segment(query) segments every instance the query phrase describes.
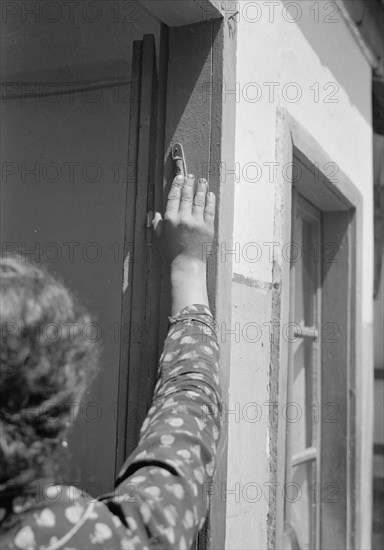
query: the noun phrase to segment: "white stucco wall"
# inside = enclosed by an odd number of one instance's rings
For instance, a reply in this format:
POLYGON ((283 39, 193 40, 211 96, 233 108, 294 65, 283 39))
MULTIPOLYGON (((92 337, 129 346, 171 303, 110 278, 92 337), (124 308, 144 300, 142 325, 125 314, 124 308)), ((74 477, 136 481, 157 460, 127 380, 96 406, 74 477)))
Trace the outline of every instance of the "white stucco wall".
POLYGON ((370 491, 372 399, 372 292, 373 262, 371 95, 371 69, 339 13, 324 10, 321 1, 317 15, 311 2, 291 2, 291 12, 284 9, 285 2, 248 2, 244 0, 238 3, 237 91, 236 142, 236 159, 240 176, 235 186, 235 212, 234 241, 237 252, 233 255, 234 265, 232 331, 240 322, 240 339, 227 334, 232 341, 230 390, 229 403, 234 413, 228 415, 229 430, 226 549, 267 549, 267 530, 269 487, 264 484, 269 481, 268 412, 269 376, 270 357, 269 334, 266 328, 257 344, 251 342, 255 333, 250 330, 247 338, 241 333, 247 322, 257 323, 261 326, 270 319, 272 305, 271 300, 272 264, 267 246, 262 243, 274 241, 275 188, 273 181, 269 181, 269 168, 264 163, 275 162, 276 146, 276 108, 283 107, 307 130, 362 193, 364 198, 363 225, 363 264, 358 267, 363 276, 363 308, 364 372, 358 371, 357 385, 359 392, 358 415, 364 410, 363 433, 358 443, 365 488, 358 496, 363 512, 358 519, 362 532, 359 548, 370 548, 370 491), (248 262, 256 250, 244 246, 250 242, 259 243, 263 253, 258 262, 248 262), (257 163, 263 170, 259 179, 248 163, 257 163), (256 411, 245 406, 253 402, 259 403, 258 421, 254 422, 256 411), (257 500, 256 483, 263 488, 263 496, 257 500), (269 96, 272 83, 278 83, 274 89, 274 99, 269 96), (291 101, 296 93, 302 93, 296 102, 291 101), (315 89, 320 92, 315 102, 315 89))

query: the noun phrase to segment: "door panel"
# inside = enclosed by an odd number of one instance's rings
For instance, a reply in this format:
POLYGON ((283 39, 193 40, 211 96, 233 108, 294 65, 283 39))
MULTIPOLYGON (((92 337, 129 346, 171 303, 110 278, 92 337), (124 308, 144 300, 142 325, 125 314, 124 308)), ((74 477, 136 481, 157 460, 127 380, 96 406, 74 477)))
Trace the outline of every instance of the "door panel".
POLYGON ((158 305, 160 273, 158 256, 152 246, 152 236, 151 216, 155 209, 161 209, 158 198, 162 190, 162 180, 156 175, 158 92, 159 87, 157 71, 155 42, 153 35, 145 35, 142 41, 136 41, 133 48, 132 71, 132 82, 138 102, 131 102, 130 120, 129 163, 133 176, 132 184, 128 185, 126 209, 126 221, 123 298, 121 328, 121 367, 120 376, 121 383, 119 400, 121 413, 119 416, 117 469, 122 465, 123 459, 132 452, 138 443, 140 427, 150 406, 157 372, 157 338, 159 309, 158 305))
POLYGON ((87 395, 70 440, 71 466, 67 474, 68 481, 76 482, 92 492, 98 492, 113 483, 116 422, 114 418, 117 398, 117 381, 119 354, 119 346, 114 336, 113 325, 119 318, 122 279, 121 266, 125 186, 123 181, 115 181, 111 165, 124 163, 124 150, 120 145, 127 142, 127 124, 120 124, 121 111, 106 101, 96 105, 78 103, 74 106, 42 105, 27 102, 20 111, 13 103, 3 113, 3 127, 14 135, 4 138, 3 161, 17 166, 18 173, 2 182, 1 203, 1 229, 3 249, 25 251, 27 257, 34 261, 47 263, 51 270, 58 273, 96 317, 104 349, 98 379, 87 395), (73 181, 66 169, 66 162, 74 166, 73 181), (23 174, 23 166, 29 170, 36 169, 36 174, 23 174), (63 174, 59 181, 51 181, 60 170, 63 174), (105 125, 105 119, 109 118, 109 129, 105 125), (88 486, 91 482, 99 485, 88 486))
POLYGON ((132 101, 130 84, 131 76, 132 43, 143 35, 146 29, 153 31, 155 43, 160 39, 160 24, 145 12, 137 13, 136 25, 116 22, 109 3, 102 2, 103 25, 99 25, 96 39, 95 28, 77 20, 78 25, 66 25, 54 28, 42 19, 34 24, 16 24, 3 35, 3 55, 16 62, 3 65, 2 82, 15 79, 12 67, 16 67, 18 87, 7 87, 11 95, 2 101, 1 149, 2 173, 0 206, 2 251, 25 251, 29 259, 45 263, 73 289, 83 304, 96 316, 97 333, 90 331, 90 337, 100 338, 103 350, 98 378, 88 392, 70 436, 65 481, 74 483, 94 495, 111 490, 115 475, 117 425, 119 389, 120 330, 122 302, 124 247, 126 242, 133 242, 134 234, 126 230, 126 195, 133 187, 131 171, 127 165, 127 154, 130 132, 129 121, 132 101), (46 93, 48 83, 54 83, 56 90, 68 90, 65 81, 77 81, 71 92, 53 96, 46 93), (65 32, 55 43, 56 57, 50 55, 53 36, 65 28, 65 32), (26 86, 34 77, 40 83, 32 82, 34 91, 25 97, 26 86), (19 58, 15 60, 14 44, 16 40, 19 58))

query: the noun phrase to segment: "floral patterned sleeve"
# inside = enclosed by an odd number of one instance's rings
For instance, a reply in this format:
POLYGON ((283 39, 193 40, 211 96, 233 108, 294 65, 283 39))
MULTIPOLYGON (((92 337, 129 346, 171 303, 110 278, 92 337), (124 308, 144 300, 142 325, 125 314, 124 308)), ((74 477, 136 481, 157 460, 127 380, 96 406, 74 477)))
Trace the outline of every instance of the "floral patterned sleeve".
POLYGON ((119 517, 129 533, 129 548, 162 548, 183 550, 190 547, 198 531, 204 523, 209 504, 209 490, 215 468, 215 458, 220 432, 221 400, 219 380, 219 350, 213 317, 207 306, 196 304, 183 309, 170 319, 170 327, 160 359, 158 379, 152 405, 142 426, 138 446, 125 463, 118 477, 114 493, 102 499, 113 513, 119 517))
POLYGON ((128 550, 171 549, 184 550, 189 549, 205 519, 209 505, 209 495, 215 467, 215 458, 219 438, 221 411, 219 377, 219 349, 212 315, 206 306, 197 304, 184 308, 170 320, 170 327, 159 363, 159 374, 152 405, 142 427, 138 446, 125 463, 118 477, 115 490, 98 501, 72 487, 37 482, 30 494, 13 497, 0 497, 0 533, 3 550, 81 550, 128 550))

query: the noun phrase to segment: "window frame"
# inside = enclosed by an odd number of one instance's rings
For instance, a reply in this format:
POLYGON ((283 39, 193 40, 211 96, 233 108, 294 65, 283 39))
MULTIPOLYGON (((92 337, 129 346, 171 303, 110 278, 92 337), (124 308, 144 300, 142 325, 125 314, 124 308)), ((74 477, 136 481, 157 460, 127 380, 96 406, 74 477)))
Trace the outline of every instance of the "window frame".
MULTIPOLYGON (((293 186, 317 208, 324 212, 328 221, 333 219, 335 229, 339 215, 335 212, 342 212, 340 223, 340 238, 344 237, 343 245, 346 251, 343 261, 348 271, 349 291, 345 297, 348 314, 346 331, 343 346, 349 366, 346 379, 347 422, 346 427, 347 432, 346 445, 349 450, 345 470, 348 497, 344 504, 345 514, 343 526, 340 531, 336 514, 333 525, 328 525, 328 531, 334 539, 333 545, 323 542, 321 547, 348 548, 358 547, 361 534, 358 526, 354 526, 354 518, 359 508, 358 496, 362 483, 360 468, 362 449, 361 435, 356 429, 356 420, 362 413, 361 387, 357 383, 361 370, 355 366, 363 362, 362 343, 362 268, 362 248, 353 244, 362 242, 362 214, 363 198, 360 192, 337 164, 337 178, 327 177, 327 167, 335 164, 332 158, 303 126, 283 108, 277 108, 277 135, 276 156, 277 166, 283 166, 285 170, 277 169, 276 202, 284 207, 275 214, 274 242, 289 243, 291 238, 292 192, 293 186), (319 180, 312 186, 304 185, 303 180, 295 181, 293 158, 295 156, 310 170, 316 168, 319 180), (349 228, 345 232, 345 222, 349 228)), ((273 273, 277 296, 274 316, 279 325, 279 337, 272 345, 274 356, 271 397, 282 404, 286 402, 288 381, 287 371, 289 349, 283 330, 289 320, 290 305, 288 291, 290 282, 289 263, 282 257, 282 251, 277 249, 273 273)), ((271 477, 281 488, 285 485, 286 439, 285 423, 281 419, 271 428, 270 447, 276 450, 276 465, 271 477)), ((273 517, 274 543, 276 548, 283 548, 284 500, 277 497, 273 517)), ((322 504, 322 519, 325 511, 322 504)))
MULTIPOLYGON (((321 239, 322 219, 321 212, 293 189, 292 194, 292 242, 297 244, 298 240, 296 220, 299 213, 302 220, 310 220, 316 227, 316 235, 318 247, 314 254, 318 254, 316 279, 319 284, 315 293, 316 306, 315 311, 315 321, 312 327, 300 325, 300 331, 296 331, 296 327, 292 325, 293 333, 289 338, 294 337, 301 338, 301 342, 305 338, 311 338, 314 342, 316 358, 316 374, 318 387, 316 394, 316 401, 321 404, 322 387, 321 380, 321 314, 322 295, 321 288, 321 252, 322 246, 321 239)), ((294 457, 290 451, 289 429, 291 424, 287 422, 286 429, 287 433, 286 446, 286 462, 285 485, 286 489, 291 474, 290 470, 293 466, 314 461, 316 471, 315 482, 320 488, 321 478, 321 429, 318 421, 314 420, 313 424, 317 424, 317 439, 316 446, 312 445, 302 452, 302 458, 301 462, 291 461, 294 457)), ((294 315, 296 308, 296 279, 298 266, 296 261, 290 261, 290 310, 291 318, 290 323, 298 323, 294 315)), ((292 402, 290 396, 290 389, 292 385, 293 355, 296 340, 291 340, 289 348, 288 364, 287 405, 292 402)), ((316 504, 315 513, 315 548, 320 548, 320 505, 316 488, 312 494, 316 504)), ((284 516, 286 516, 287 496, 284 503, 284 516)), ((302 245, 300 245, 301 254, 304 254, 302 245)), ((309 411, 301 411, 303 416, 309 411)), ((312 410, 315 401, 310 408, 312 410)))

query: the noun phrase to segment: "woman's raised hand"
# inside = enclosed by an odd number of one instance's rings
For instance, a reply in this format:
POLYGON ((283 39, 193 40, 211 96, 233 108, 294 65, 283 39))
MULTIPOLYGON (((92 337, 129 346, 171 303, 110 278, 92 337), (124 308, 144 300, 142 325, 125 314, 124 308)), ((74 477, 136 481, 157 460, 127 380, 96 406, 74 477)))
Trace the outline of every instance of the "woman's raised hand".
POLYGON ((158 240, 161 252, 165 260, 173 267, 187 267, 191 264, 196 265, 200 262, 205 264, 206 255, 211 250, 214 234, 215 204, 215 196, 212 192, 207 193, 208 185, 205 179, 198 179, 196 195, 194 192, 195 179, 193 175, 184 176, 178 175, 172 182, 163 219, 160 213, 156 213, 153 222, 154 231, 158 240))
POLYGON ((179 175, 173 181, 168 197, 164 218, 157 212, 152 223, 163 257, 170 268, 170 278, 172 290, 172 316, 185 306, 200 303, 208 306, 208 300, 206 282, 206 256, 211 251, 214 235, 215 205, 215 194, 208 192, 208 185, 206 179, 199 179, 196 193, 194 194, 195 179, 193 175, 183 176, 179 175))

